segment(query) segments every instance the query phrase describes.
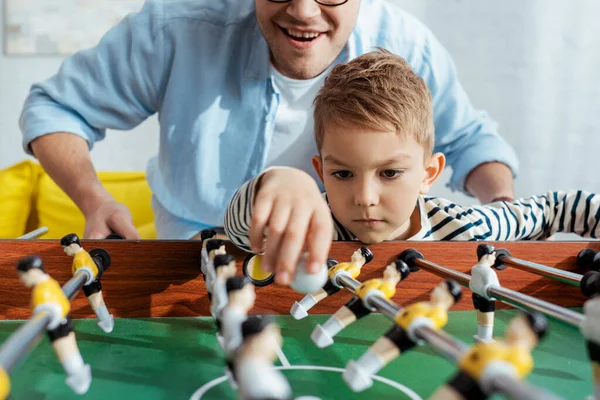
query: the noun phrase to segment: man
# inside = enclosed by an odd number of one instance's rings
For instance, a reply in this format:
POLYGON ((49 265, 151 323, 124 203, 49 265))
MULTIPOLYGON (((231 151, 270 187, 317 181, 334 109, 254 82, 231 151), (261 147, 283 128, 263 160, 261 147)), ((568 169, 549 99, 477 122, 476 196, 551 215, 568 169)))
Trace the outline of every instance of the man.
MULTIPOLYGON (((139 14, 129 16, 106 35, 98 46, 66 59, 59 73, 44 83, 34 85, 24 107, 20 122, 26 150, 35 155, 56 183, 73 199, 86 217, 85 238, 101 238, 114 231, 130 239, 138 237, 127 209, 112 198, 99 182, 90 159, 89 148, 104 137, 106 129, 131 129, 156 112, 160 113, 161 141, 158 157, 150 161, 148 171, 159 238, 191 238, 207 227, 222 225, 226 205, 241 184, 271 165, 290 165, 311 172, 310 159, 316 152, 312 129, 312 100, 332 66, 349 60, 378 46, 403 56, 425 80, 432 93, 435 113, 437 151, 444 152, 454 173, 449 186, 477 196, 482 202, 513 198, 512 178, 518 165, 513 150, 497 135, 495 122, 473 108, 459 82, 451 58, 429 30, 412 17, 382 0, 257 0, 253 1, 225 0, 149 0, 139 14)), ((309 272, 316 272, 326 261, 333 230, 325 200, 315 205, 286 197, 286 192, 269 191, 267 185, 262 194, 275 203, 287 204, 288 213, 273 214, 258 209, 251 239, 256 252, 260 251, 265 226, 269 225, 269 239, 263 262, 267 269, 277 265, 276 281, 289 284, 303 245, 307 244, 309 272), (286 224, 291 217, 305 222, 286 224)))

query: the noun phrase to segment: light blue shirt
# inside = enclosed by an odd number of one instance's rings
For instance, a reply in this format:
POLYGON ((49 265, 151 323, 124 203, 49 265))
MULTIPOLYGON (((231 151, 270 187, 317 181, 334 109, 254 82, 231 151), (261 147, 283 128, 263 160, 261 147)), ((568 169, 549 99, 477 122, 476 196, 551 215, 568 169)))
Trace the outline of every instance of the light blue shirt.
MULTIPOLYGON (((149 184, 154 193, 153 206, 159 238, 187 239, 209 226, 221 226, 228 202, 243 183, 263 170, 271 141, 279 97, 272 84, 268 47, 257 24, 253 0, 148 0, 140 12, 129 16, 107 33, 96 47, 81 51, 66 59, 58 73, 43 83, 34 84, 24 106, 20 121, 26 151, 30 152, 29 143, 39 136, 54 132, 70 132, 85 138, 91 149, 95 142, 104 138, 106 129, 130 130, 155 113, 159 113, 160 143, 158 156, 149 161, 147 170, 149 184)), ((497 124, 483 112, 474 109, 457 79, 455 68, 449 54, 424 25, 398 8, 381 0, 362 0, 356 27, 336 63, 347 61, 380 46, 405 58, 428 85, 433 97, 436 133, 436 150, 445 153, 453 173, 449 186, 455 190, 464 190, 465 177, 475 167, 484 162, 497 161, 508 164, 516 175, 517 162, 515 153, 497 133, 497 124)), ((311 171, 311 160, 308 154, 305 169, 311 171)))

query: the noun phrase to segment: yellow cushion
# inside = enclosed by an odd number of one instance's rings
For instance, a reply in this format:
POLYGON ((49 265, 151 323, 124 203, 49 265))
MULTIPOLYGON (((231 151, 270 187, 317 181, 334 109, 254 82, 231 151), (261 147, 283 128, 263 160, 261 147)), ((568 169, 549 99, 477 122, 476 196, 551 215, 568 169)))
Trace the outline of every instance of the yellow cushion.
POLYGON ((0 171, 0 238, 15 238, 25 233, 27 221, 29 217, 33 200, 39 168, 38 164, 31 161, 24 161, 11 167, 0 171))
MULTIPOLYGON (((134 226, 138 229, 142 239, 156 239, 156 233, 153 222, 154 218, 151 207, 151 191, 148 185, 143 172, 98 172, 99 178, 108 192, 112 194, 117 201, 126 205, 132 213, 134 226)), ((40 178, 36 203, 36 207, 38 215, 38 225, 48 227, 49 232, 39 238, 60 238, 69 233, 76 233, 83 236, 85 224, 84 216, 73 202, 54 182, 45 172, 40 178)))

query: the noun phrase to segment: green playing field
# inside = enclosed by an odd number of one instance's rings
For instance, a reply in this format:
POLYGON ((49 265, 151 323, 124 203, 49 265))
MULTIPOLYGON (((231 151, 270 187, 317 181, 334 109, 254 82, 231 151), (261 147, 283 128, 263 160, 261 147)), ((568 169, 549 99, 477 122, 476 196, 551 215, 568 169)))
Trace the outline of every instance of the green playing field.
MULTIPOLYGON (((117 319, 113 333, 105 334, 95 325, 95 320, 74 320, 79 346, 85 361, 92 366, 93 382, 87 394, 81 397, 72 393, 64 383, 65 375, 55 357, 47 338, 11 373, 13 388, 11 398, 32 400, 81 398, 88 399, 237 399, 236 395, 223 376, 224 361, 216 339, 214 325, 210 318, 158 318, 154 319, 117 319)), ((345 386, 341 372, 348 361, 359 357, 375 339, 391 326, 391 321, 380 315, 370 315, 341 332, 333 346, 323 349, 316 348, 310 339, 310 333, 316 324, 324 321, 328 316, 313 316, 298 322, 287 316, 275 317, 281 326, 284 338, 283 355, 280 365, 290 382, 295 396, 316 396, 322 399, 409 399, 427 398, 437 387, 454 374, 456 368, 427 346, 421 346, 394 361, 381 371, 373 387, 360 394, 353 393, 345 386)), ((579 332, 574 328, 552 321, 548 335, 534 354, 536 366, 528 381, 567 399, 582 399, 591 392, 591 374, 583 339, 579 332)), ((445 331, 470 344, 476 325, 474 312, 452 312, 445 331)), ((514 311, 498 311, 496 321, 495 335, 501 335, 508 320, 514 315, 514 311)), ((0 340, 4 340, 23 322, 19 321, 0 322, 0 340)))

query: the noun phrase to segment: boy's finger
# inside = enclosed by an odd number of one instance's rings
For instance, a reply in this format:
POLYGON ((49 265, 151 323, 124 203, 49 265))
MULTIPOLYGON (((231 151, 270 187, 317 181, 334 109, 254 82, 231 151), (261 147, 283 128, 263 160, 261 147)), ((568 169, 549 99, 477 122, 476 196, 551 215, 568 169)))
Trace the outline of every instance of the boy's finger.
POLYGON ((310 221, 312 210, 306 207, 295 207, 292 212, 286 230, 283 235, 278 254, 276 260, 277 264, 276 269, 276 282, 283 285, 288 285, 293 278, 295 272, 299 257, 306 240, 306 236, 310 221))
POLYGON ((307 234, 307 241, 308 245, 307 250, 309 255, 308 258, 307 273, 317 273, 322 266, 326 263, 330 250, 333 234, 333 223, 328 211, 324 216, 320 212, 313 214, 307 234))
POLYGON ((273 208, 273 202, 271 197, 263 196, 257 196, 257 197, 253 206, 252 217, 250 224, 249 238, 251 247, 254 252, 261 252, 262 250, 264 238, 264 231, 273 208))
POLYGON ((266 242, 266 248, 263 257, 263 269, 268 272, 270 271, 274 271, 276 260, 280 246, 281 240, 284 233, 287 228, 291 212, 291 207, 288 203, 276 202, 275 201, 268 224, 268 234, 266 242))

